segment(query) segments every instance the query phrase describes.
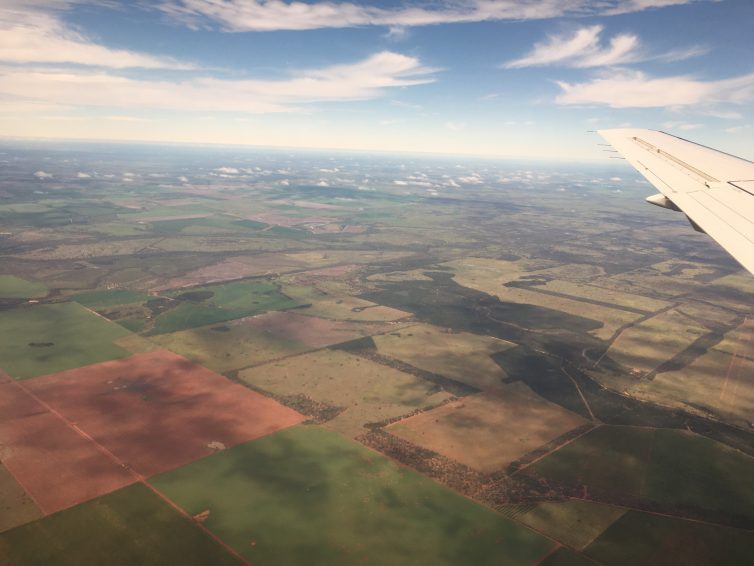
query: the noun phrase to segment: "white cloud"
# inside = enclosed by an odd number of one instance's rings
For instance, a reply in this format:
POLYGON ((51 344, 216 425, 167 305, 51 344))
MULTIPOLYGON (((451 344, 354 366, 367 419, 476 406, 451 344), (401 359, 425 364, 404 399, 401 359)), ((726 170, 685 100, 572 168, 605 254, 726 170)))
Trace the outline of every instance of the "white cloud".
POLYGON ((91 65, 112 68, 128 68, 132 67, 169 69, 192 69, 191 65, 166 57, 160 57, 124 50, 108 48, 93 41, 81 33, 66 26, 58 16, 48 10, 57 7, 64 7, 64 3, 58 2, 36 4, 32 2, 25 6, 8 2, 0 10, 0 61, 16 63, 42 63, 91 65), (44 13, 40 8, 49 8, 44 13))
POLYGON ((234 175, 239 174, 239 170, 237 168, 224 166, 223 167, 215 168, 214 170, 220 173, 222 173, 228 175, 234 175))
POLYGON ((590 0, 460 0, 436 4, 437 7, 429 7, 425 4, 412 3, 393 8, 384 8, 368 4, 345 2, 288 2, 280 0, 164 0, 158 8, 193 27, 207 26, 213 23, 225 31, 237 32, 246 31, 299 30, 372 26, 386 26, 392 28, 403 28, 450 23, 553 18, 560 16, 595 16, 640 11, 651 8, 688 3, 694 0, 602 0, 598 2, 590 0))
POLYGON ((40 170, 34 173, 33 176, 39 179, 47 179, 53 177, 53 175, 44 171, 40 170))
POLYGON ((740 125, 727 128, 725 130, 726 133, 730 133, 732 134, 744 132, 750 130, 752 126, 748 124, 746 125, 740 125))
POLYGON ((690 123, 679 121, 670 121, 662 124, 662 127, 670 130, 674 130, 687 131, 702 128, 704 124, 694 123, 690 123))
POLYGON ((557 64, 570 67, 584 68, 619 65, 649 60, 676 61, 700 55, 707 52, 707 48, 700 46, 693 46, 656 55, 652 55, 642 48, 640 40, 635 34, 620 34, 610 38, 608 45, 602 45, 601 36, 604 28, 600 24, 581 28, 568 35, 550 35, 545 42, 536 43, 530 52, 523 57, 505 63, 503 67, 508 69, 557 64))
POLYGON ((80 70, 28 69, 12 67, 0 68, 0 94, 58 104, 120 108, 154 108, 175 111, 244 112, 276 112, 296 110, 298 105, 303 103, 373 99, 382 95, 387 89, 417 85, 433 82, 432 73, 436 70, 422 66, 416 58, 389 51, 383 51, 356 63, 302 71, 292 78, 277 80, 238 80, 198 77, 182 80, 138 79, 115 75, 104 71, 80 70))
POLYGON ((450 130, 453 131, 460 131, 466 128, 466 123, 462 122, 456 122, 450 121, 445 123, 445 127, 450 130))
POLYGON ((77 178, 82 179, 88 179, 92 177, 92 175, 88 173, 82 172, 78 172, 77 174, 77 178))
POLYGON ((557 82, 563 92, 555 99, 561 105, 604 105, 616 108, 650 108, 704 106, 729 103, 736 104, 745 104, 754 100, 754 73, 729 79, 706 81, 689 76, 677 76, 654 78, 637 71, 620 70, 604 74, 587 82, 579 83, 557 82))

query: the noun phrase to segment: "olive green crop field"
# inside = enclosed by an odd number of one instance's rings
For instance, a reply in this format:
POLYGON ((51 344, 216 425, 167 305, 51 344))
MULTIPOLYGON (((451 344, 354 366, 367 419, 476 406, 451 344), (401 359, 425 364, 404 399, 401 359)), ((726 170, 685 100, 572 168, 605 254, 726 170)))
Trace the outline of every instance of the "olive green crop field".
POLYGON ((24 379, 131 355, 128 351, 112 343, 130 334, 127 330, 93 313, 75 302, 44 305, 24 306, 0 312, 0 334, 3 338, 0 342, 0 367, 16 379, 24 379))
POLYGON ((143 485, 137 484, 0 534, 0 563, 10 565, 41 566, 50 564, 75 566, 87 564, 131 565, 135 564, 236 565, 240 562, 218 543, 143 485))
POLYGON ((203 524, 256 565, 298 564, 321 565, 365 563, 392 565, 435 564, 531 564, 544 556, 553 545, 551 541, 365 448, 334 433, 314 428, 299 426, 230 449, 151 479, 152 484, 193 515, 209 511, 203 524))

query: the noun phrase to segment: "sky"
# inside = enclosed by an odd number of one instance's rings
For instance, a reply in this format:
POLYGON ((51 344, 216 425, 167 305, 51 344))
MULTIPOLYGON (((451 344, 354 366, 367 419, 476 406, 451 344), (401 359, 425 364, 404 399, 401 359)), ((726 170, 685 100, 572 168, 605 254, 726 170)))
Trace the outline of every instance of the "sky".
POLYGON ((662 130, 754 161, 754 3, 750 0, 496 0, 361 3, 272 0, 0 0, 0 137, 151 141, 486 155, 561 160, 606 159, 595 129, 617 127, 642 127, 662 130))

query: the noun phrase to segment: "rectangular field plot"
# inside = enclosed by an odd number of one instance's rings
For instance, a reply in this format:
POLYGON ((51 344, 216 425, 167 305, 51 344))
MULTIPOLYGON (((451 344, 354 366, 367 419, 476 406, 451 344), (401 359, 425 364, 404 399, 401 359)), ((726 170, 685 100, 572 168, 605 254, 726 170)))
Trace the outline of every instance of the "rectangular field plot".
POLYGON ((712 413, 722 420, 735 423, 742 427, 748 427, 754 419, 754 359, 747 356, 747 351, 743 350, 741 355, 732 354, 714 348, 679 370, 659 373, 650 380, 641 380, 628 389, 631 396, 668 406, 678 407, 691 413, 712 413))
POLYGON ((181 357, 166 351, 157 351, 43 377, 28 383, 31 391, 113 454, 119 460, 140 474, 147 476, 174 468, 210 454, 225 447, 232 446, 300 422, 304 418, 296 412, 181 357))
POLYGON ((601 534, 612 524, 626 513, 627 509, 580 500, 571 499, 562 501, 543 502, 532 506, 523 506, 517 509, 507 509, 500 510, 506 515, 568 546, 577 550, 583 549, 601 534))
POLYGON ((327 426, 350 436, 357 436, 365 431, 363 427, 366 423, 378 422, 408 414, 418 409, 433 407, 452 396, 434 384, 415 376, 342 351, 332 350, 322 350, 247 369, 239 373, 239 378, 255 387, 281 397, 303 396, 317 403, 321 403, 341 411, 337 416, 328 422, 327 426))
POLYGON ((636 373, 644 373, 649 372, 682 351, 689 346, 698 338, 708 332, 705 328, 675 310, 671 310, 662 313, 625 330, 614 341, 607 354, 610 358, 636 373))
POLYGON ((297 302, 282 293, 276 285, 268 281, 239 281, 230 283, 164 292, 159 295, 152 296, 125 290, 105 290, 82 293, 74 296, 74 300, 93 306, 103 315, 129 329, 147 335, 156 335, 219 323, 265 312, 286 309, 298 306, 297 302))
POLYGON ((46 296, 48 291, 46 286, 40 282, 33 282, 22 279, 13 275, 0 275, 0 299, 29 299, 40 298, 46 296))
POLYGON ((586 423, 583 418, 543 399, 522 383, 516 382, 496 391, 471 395, 409 418, 389 426, 387 430, 392 434, 419 446, 429 449, 481 472, 493 472, 503 469, 526 454, 554 439, 586 423))
POLYGON ((130 334, 127 330, 100 317, 76 303, 60 303, 17 308, 0 313, 0 363, 5 371, 16 379, 24 379, 130 355, 126 350, 115 345, 114 341, 130 334))
POLYGON ((387 331, 393 327, 379 323, 364 323, 328 320, 287 311, 269 313, 227 322, 223 324, 156 336, 151 339, 165 348, 185 356, 216 371, 222 372, 258 365, 272 360, 387 331))
POLYGON ((126 565, 133 564, 237 565, 239 561, 218 543, 142 484, 137 484, 75 507, 0 534, 0 564, 24 566, 58 564, 77 565, 100 564, 126 565))
POLYGON ((634 566, 638 564, 650 564, 660 566, 668 566, 700 564, 750 564, 752 556, 751 551, 754 546, 754 532, 662 516, 630 511, 583 551, 587 556, 603 564, 634 566))
POLYGON ((256 565, 297 564, 322 565, 363 563, 392 565, 434 564, 532 564, 547 553, 554 543, 541 536, 365 448, 334 433, 311 427, 296 427, 223 452, 152 479, 151 483, 192 515, 203 513, 207 515, 204 525, 256 565))
POLYGON ((0 533, 15 527, 32 521, 41 517, 42 512, 23 488, 3 465, 0 463, 0 533))
POLYGON ((387 334, 374 337, 374 341, 380 354, 400 360, 417 368, 438 374, 482 390, 499 387, 507 376, 505 371, 489 356, 515 346, 515 344, 497 338, 462 332, 448 332, 435 326, 424 324, 418 324, 387 334))
POLYGON ((3 401, 0 414, 0 446, 3 465, 33 498, 44 513, 51 513, 77 504, 122 487, 135 481, 133 476, 98 449, 96 445, 76 431, 60 417, 52 413, 14 383, 0 384, 0 397, 3 401))
POLYGON ((620 497, 627 494, 671 507, 690 507, 709 512, 714 516, 727 516, 733 520, 754 518, 754 458, 705 437, 678 430, 601 426, 527 468, 526 473, 578 487, 585 486, 589 492, 601 498, 620 497))
POLYGON ((312 305, 301 311, 303 313, 330 319, 372 322, 381 322, 394 321, 409 317, 411 313, 376 304, 356 297, 343 296, 315 300, 312 305))

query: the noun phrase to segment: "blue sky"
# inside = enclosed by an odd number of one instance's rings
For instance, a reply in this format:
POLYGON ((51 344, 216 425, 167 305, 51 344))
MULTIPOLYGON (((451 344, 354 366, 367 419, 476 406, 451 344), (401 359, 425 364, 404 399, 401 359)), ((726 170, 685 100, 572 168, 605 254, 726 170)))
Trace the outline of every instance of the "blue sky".
POLYGON ((599 159, 598 138, 586 130, 624 126, 657 128, 754 160, 754 3, 749 0, 574 0, 345 3, 226 0, 165 0, 127 2, 74 0, 1 0, 0 5, 0 136, 13 137, 108 139, 431 152, 568 159, 599 159))

